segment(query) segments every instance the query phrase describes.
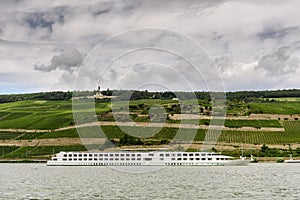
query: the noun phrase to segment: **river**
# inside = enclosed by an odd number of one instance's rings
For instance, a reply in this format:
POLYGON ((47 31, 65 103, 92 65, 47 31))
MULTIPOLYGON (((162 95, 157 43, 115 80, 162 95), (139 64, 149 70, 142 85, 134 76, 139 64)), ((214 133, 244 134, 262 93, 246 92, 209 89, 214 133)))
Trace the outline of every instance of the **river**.
POLYGON ((184 166, 169 166, 165 168, 151 172, 143 173, 131 173, 120 171, 106 167, 96 166, 64 167, 48 167, 44 164, 10 164, 4 163, 0 165, 0 199, 273 199, 300 199, 300 164, 274 163, 265 163, 251 164, 248 166, 230 166, 208 167, 184 166))

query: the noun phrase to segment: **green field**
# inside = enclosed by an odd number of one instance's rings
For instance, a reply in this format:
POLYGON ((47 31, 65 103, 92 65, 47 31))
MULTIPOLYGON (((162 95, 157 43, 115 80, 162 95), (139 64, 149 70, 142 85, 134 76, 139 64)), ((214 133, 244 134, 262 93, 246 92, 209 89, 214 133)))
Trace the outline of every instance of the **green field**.
MULTIPOLYGON (((243 120, 231 119, 226 119, 225 121, 223 120, 214 119, 213 124, 214 125, 223 125, 226 127, 234 128, 249 127, 259 128, 264 127, 268 127, 281 128, 282 126, 279 121, 280 120, 249 120, 241 119, 243 120)), ((199 125, 210 125, 210 120, 208 119, 195 120, 193 119, 186 119, 182 120, 168 120, 167 122, 171 123, 180 124, 180 123, 185 124, 195 124, 196 126, 197 122, 199 125)))
MULTIPOLYGON (((285 131, 250 131, 228 130, 223 130, 219 138, 218 142, 237 143, 262 144, 283 144, 300 143, 300 121, 284 121, 283 124, 285 131)), ((153 139, 160 140, 165 139, 170 141, 175 138, 176 134, 178 137, 178 141, 187 139, 194 138, 195 141, 203 141, 205 137, 206 130, 200 129, 195 131, 195 129, 181 129, 182 133, 178 134, 178 128, 165 128, 167 127, 161 129, 158 133, 152 136, 144 139, 149 140, 153 139)), ((97 129, 92 127, 88 128, 80 128, 81 137, 98 138, 98 137, 102 138, 115 139, 124 137, 125 133, 120 127, 110 126, 101 126, 102 129, 105 135, 101 135, 96 133, 97 129)), ((72 129, 63 131, 47 133, 42 135, 36 138, 60 138, 64 137, 71 138, 75 138, 79 137, 76 129, 72 129)), ((138 127, 126 127, 131 129, 133 133, 138 134, 144 135, 147 130, 152 128, 138 127)))
POLYGON ((0 132, 0 140, 1 140, 16 139, 25 133, 13 132, 0 132))
POLYGON ((86 147, 82 145, 72 145, 68 146, 41 146, 33 147, 29 146, 23 147, 13 147, 16 149, 11 149, 15 151, 12 151, 4 155, 3 158, 28 158, 37 157, 45 155, 50 155, 54 153, 57 153, 61 151, 86 151, 86 147))
MULTIPOLYGON (((28 129, 32 129, 51 130, 72 125, 74 124, 72 109, 72 101, 31 101, 22 101, 10 103, 0 104, 0 128, 28 129)), ((96 103, 96 112, 102 112, 110 110, 108 103, 96 103)), ((89 112, 92 110, 84 110, 83 111, 89 112)))
MULTIPOLYGON (((78 128, 80 135, 75 128, 62 131, 54 131, 55 129, 75 125, 72 110, 72 101, 62 101, 26 100, 9 103, 4 103, 0 104, 0 129, 24 129, 53 130, 50 132, 31 132, 29 133, 0 131, 0 140, 27 140, 57 138, 95 138, 106 138, 118 142, 129 133, 140 138, 144 145, 162 144, 162 142, 170 142, 174 140, 179 143, 190 142, 191 139, 198 142, 203 141, 207 130, 201 129, 196 130, 194 129, 162 128, 160 131, 154 132, 155 128, 145 127, 131 127, 101 126, 103 133, 98 133, 99 127, 92 127, 78 128)), ((225 127, 235 128, 248 127, 254 127, 258 129, 251 131, 242 130, 223 130, 218 140, 219 142, 232 143, 265 144, 281 144, 283 145, 300 143, 300 120, 293 118, 293 120, 270 120, 266 119, 262 120, 246 119, 226 119, 224 123, 225 127), (284 127, 285 131, 260 131, 262 127, 280 128, 284 127)), ((267 101, 258 103, 254 102, 247 103, 239 102, 235 104, 232 101, 227 108, 229 114, 240 113, 284 114, 289 115, 300 114, 300 98, 279 98, 275 102, 267 101)), ((69 151, 81 151, 86 149, 81 145, 72 145, 70 146, 61 146, 13 147, 0 146, 0 154, 6 158, 24 158, 48 155, 62 150, 69 151)), ((163 106, 169 114, 180 112, 178 109, 178 101, 168 100, 160 100, 149 99, 130 101, 130 109, 131 119, 140 122, 149 122, 150 120, 147 115, 151 106, 157 104, 163 106), (177 109, 167 110, 172 107, 177 109)), ((82 124, 94 121, 97 113, 99 121, 113 121, 112 115, 108 115, 111 110, 110 102, 97 102, 95 113, 92 107, 86 106, 84 101, 79 100, 74 103, 81 105, 82 111, 90 113, 93 118, 83 118, 82 124)), ((167 123, 180 124, 178 123, 189 124, 210 125, 210 119, 192 120, 175 120, 167 119, 167 123)), ((122 111, 127 102, 121 102, 115 109, 122 111)), ((215 120, 213 125, 222 125, 222 121, 215 120)), ((209 103, 202 101, 203 105, 207 106, 209 111, 209 103)), ((192 107, 192 112, 196 108, 192 107)))
POLYGON ((268 103, 249 103, 250 108, 252 113, 256 113, 260 114, 264 113, 271 114, 285 114, 289 115, 296 114, 300 114, 300 102, 270 102, 268 103))

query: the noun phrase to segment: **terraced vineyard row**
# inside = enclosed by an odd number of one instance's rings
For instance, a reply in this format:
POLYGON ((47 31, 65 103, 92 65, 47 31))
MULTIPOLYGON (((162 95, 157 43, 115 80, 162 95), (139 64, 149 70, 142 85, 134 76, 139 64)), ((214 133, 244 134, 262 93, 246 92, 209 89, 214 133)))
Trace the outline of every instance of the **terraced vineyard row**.
POLYGON ((283 144, 296 143, 300 143, 300 122, 298 121, 285 121, 281 123, 283 123, 283 127, 285 128, 285 132, 275 131, 244 131, 228 130, 224 130, 219 138, 219 141, 231 143, 241 143, 262 144, 262 143, 269 144, 283 144))

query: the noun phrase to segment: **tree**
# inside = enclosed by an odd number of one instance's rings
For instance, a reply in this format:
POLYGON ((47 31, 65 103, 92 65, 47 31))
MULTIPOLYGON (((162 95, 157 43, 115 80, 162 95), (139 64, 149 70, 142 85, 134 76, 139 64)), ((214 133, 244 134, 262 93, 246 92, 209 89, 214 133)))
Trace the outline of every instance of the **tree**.
POLYGON ((295 150, 298 155, 300 155, 300 147, 297 147, 296 150, 295 150))
POLYGON ((264 155, 268 153, 269 149, 269 147, 267 145, 263 144, 263 146, 261 148, 261 153, 264 155))

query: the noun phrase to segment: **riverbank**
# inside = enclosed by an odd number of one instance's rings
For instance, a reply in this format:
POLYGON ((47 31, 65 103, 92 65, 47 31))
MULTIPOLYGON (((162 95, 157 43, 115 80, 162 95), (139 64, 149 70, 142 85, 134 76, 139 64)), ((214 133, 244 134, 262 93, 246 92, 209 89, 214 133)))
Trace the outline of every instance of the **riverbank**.
POLYGON ((46 160, 42 160, 26 159, 16 159, 12 160, 4 159, 0 159, 0 163, 45 163, 48 161, 46 160))

